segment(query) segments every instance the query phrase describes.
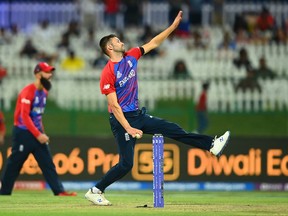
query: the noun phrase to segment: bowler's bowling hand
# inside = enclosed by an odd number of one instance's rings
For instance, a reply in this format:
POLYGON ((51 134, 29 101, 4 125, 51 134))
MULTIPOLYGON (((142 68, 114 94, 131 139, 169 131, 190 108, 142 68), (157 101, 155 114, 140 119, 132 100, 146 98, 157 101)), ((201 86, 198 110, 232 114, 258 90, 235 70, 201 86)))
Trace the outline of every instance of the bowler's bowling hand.
POLYGON ((136 128, 132 128, 132 127, 128 129, 127 132, 134 138, 138 139, 142 138, 143 134, 144 133, 140 130, 136 128))

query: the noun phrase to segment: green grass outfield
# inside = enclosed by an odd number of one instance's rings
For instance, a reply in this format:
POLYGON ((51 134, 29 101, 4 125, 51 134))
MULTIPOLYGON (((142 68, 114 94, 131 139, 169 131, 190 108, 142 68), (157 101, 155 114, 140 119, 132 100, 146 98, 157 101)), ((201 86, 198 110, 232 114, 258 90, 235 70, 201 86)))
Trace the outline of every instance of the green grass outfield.
MULTIPOLYGON (((209 113, 209 126, 205 134, 213 136, 222 134, 224 131, 229 130, 233 132, 233 136, 252 137, 288 137, 288 110, 286 111, 267 112, 229 113, 209 113)), ((50 136, 112 136, 112 134, 109 123, 109 115, 107 110, 101 111, 87 111, 65 110, 61 109, 52 101, 48 101, 47 107, 43 119, 46 133, 50 136)), ((150 114, 177 123, 187 131, 194 131, 196 127, 196 119, 193 102, 185 100, 180 101, 159 101, 154 111, 148 113, 150 114)), ((14 110, 4 112, 7 126, 7 135, 11 135, 11 130, 13 123, 13 114, 14 110)))
POLYGON ((3 216, 7 215, 11 216, 16 215, 27 216, 50 215, 89 215, 98 216, 105 215, 109 216, 114 215, 138 215, 136 216, 147 215, 159 216, 163 215, 167 216, 174 215, 214 215, 270 215, 288 215, 288 192, 262 192, 258 191, 244 192, 215 192, 199 191, 179 192, 165 191, 164 195, 165 203, 165 208, 153 208, 153 198, 152 191, 108 191, 106 197, 114 204, 111 206, 97 206, 93 205, 84 198, 85 191, 78 191, 78 197, 61 197, 53 196, 50 190, 42 191, 14 191, 13 196, 0 196, 0 215, 3 216), (136 207, 146 205, 149 207, 136 207))

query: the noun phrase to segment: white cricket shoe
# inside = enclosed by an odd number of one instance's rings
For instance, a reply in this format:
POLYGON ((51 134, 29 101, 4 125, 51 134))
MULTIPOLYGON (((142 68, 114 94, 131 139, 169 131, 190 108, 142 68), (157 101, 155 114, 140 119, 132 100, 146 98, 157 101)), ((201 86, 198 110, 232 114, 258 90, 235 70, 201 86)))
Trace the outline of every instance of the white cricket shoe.
POLYGON ((85 193, 85 198, 91 202, 96 205, 104 206, 108 206, 113 205, 104 197, 104 193, 102 193, 99 189, 97 193, 93 193, 91 189, 90 188, 86 194, 85 193))
POLYGON ((226 131, 223 135, 218 138, 217 139, 217 135, 215 138, 212 144, 212 147, 210 148, 210 152, 214 155, 218 157, 220 157, 224 149, 228 143, 230 135, 230 131, 226 131))

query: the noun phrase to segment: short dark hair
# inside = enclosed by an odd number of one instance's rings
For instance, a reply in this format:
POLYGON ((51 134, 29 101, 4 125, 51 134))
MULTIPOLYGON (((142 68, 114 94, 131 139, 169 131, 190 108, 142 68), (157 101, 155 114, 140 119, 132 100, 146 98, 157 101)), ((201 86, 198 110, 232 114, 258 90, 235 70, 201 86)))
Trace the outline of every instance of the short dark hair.
POLYGON ((204 90, 208 90, 209 89, 210 83, 209 82, 205 82, 202 84, 202 87, 204 90))
POLYGON ((108 56, 106 47, 108 42, 109 42, 111 38, 118 37, 114 34, 110 34, 110 35, 105 36, 100 40, 99 45, 103 52, 104 53, 108 56))

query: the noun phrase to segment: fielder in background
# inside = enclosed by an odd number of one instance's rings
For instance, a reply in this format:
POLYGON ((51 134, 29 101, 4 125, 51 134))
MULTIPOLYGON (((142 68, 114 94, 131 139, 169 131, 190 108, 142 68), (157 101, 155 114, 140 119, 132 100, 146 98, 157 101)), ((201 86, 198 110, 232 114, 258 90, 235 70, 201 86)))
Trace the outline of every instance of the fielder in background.
POLYGON ((53 75, 55 68, 44 62, 41 62, 36 65, 34 72, 35 79, 34 83, 31 83, 23 88, 17 98, 16 107, 14 114, 14 125, 12 133, 13 144, 12 145, 12 152, 6 162, 6 165, 3 171, 1 181, 2 185, 0 191, 0 195, 11 195, 15 181, 18 176, 23 165, 31 152, 38 163, 47 182, 55 195, 62 196, 76 196, 76 192, 69 193, 65 191, 62 184, 59 179, 55 166, 53 162, 49 147, 49 137, 45 134, 42 122, 42 116, 44 113, 48 92, 52 86, 50 81, 53 75))
POLYGON ((137 63, 141 56, 158 47, 178 26, 182 18, 182 11, 180 11, 170 26, 152 39, 150 42, 139 47, 135 47, 125 52, 124 43, 120 41, 118 37, 112 34, 104 37, 100 40, 100 46, 103 52, 110 58, 102 72, 100 80, 101 93, 106 95, 108 103, 108 108, 110 115, 109 119, 112 131, 117 143, 119 152, 119 162, 113 167, 99 180, 95 186, 89 189, 85 196, 88 200, 97 205, 112 205, 104 196, 105 189, 111 184, 125 176, 133 168, 134 154, 134 149, 137 138, 141 138, 143 134, 161 134, 165 137, 168 137, 191 146, 210 151, 213 155, 220 156, 229 139, 230 132, 228 131, 222 136, 217 139, 209 136, 197 134, 189 133, 176 124, 147 114, 145 108, 139 109, 138 100, 137 63))
POLYGON ((3 145, 4 144, 4 140, 6 131, 5 121, 3 112, 0 110, 0 145, 3 145))
POLYGON ((208 101, 207 97, 209 86, 209 84, 210 83, 206 82, 202 84, 202 90, 196 106, 197 122, 197 133, 202 134, 204 133, 207 128, 209 123, 208 116, 207 101, 208 101))

